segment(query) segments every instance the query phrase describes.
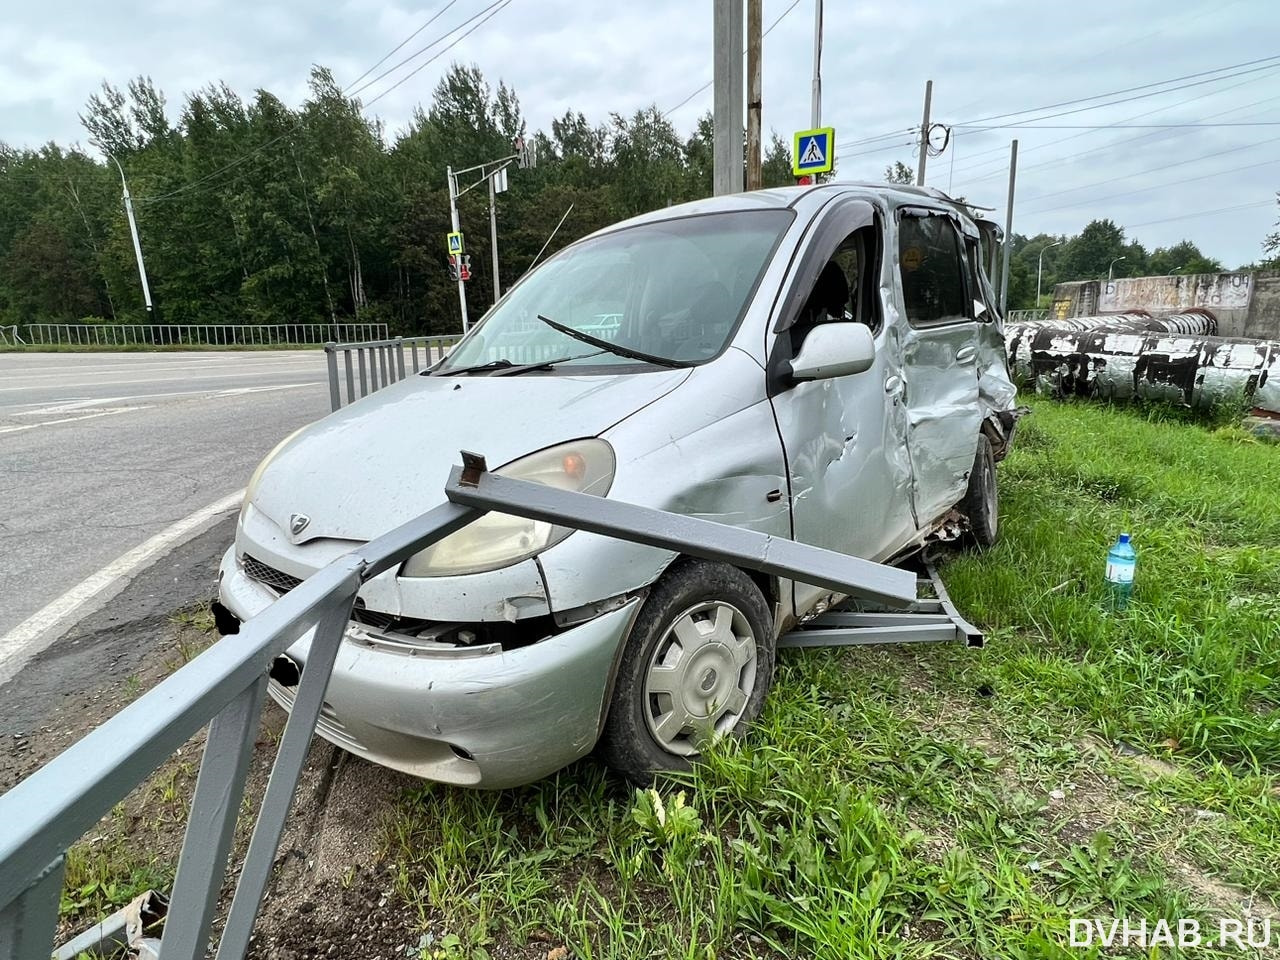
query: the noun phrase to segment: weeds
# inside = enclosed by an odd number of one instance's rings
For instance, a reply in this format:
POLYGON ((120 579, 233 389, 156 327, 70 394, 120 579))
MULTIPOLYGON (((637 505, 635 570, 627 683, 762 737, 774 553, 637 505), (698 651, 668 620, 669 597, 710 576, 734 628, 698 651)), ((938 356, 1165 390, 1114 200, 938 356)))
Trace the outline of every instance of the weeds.
POLYGON ((543 931, 578 957, 1065 957, 1070 916, 1181 917, 1241 910, 1204 891, 1256 891, 1254 911, 1273 910, 1280 886, 1273 864, 1280 861, 1280 512, 1274 498, 1280 451, 1227 426, 1194 424, 1176 411, 1037 402, 1001 472, 1002 543, 984 554, 956 554, 943 568, 952 597, 989 632, 989 646, 979 653, 952 648, 803 651, 782 658, 768 708, 746 741, 718 744, 693 773, 632 793, 588 761, 543 783, 494 796, 426 785, 399 804, 386 849, 398 868, 398 886, 440 948, 468 958, 543 931), (1121 530, 1132 533, 1139 551, 1138 584, 1130 612, 1107 616, 1101 567, 1107 546, 1121 530))

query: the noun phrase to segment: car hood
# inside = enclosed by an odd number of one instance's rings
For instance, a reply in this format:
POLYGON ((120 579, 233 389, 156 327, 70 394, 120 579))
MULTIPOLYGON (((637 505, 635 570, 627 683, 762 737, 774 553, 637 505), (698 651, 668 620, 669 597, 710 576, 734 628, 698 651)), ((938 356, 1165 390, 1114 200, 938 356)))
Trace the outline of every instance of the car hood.
POLYGON ((287 532, 292 515, 305 515, 310 521, 295 543, 321 538, 369 540, 417 516, 446 499, 442 490, 463 449, 484 455, 491 469, 556 443, 598 435, 678 386, 688 375, 687 369, 623 374, 566 376, 533 373, 515 377, 465 376, 456 377, 412 376, 323 418, 287 440, 261 476, 252 499, 253 506, 287 532))

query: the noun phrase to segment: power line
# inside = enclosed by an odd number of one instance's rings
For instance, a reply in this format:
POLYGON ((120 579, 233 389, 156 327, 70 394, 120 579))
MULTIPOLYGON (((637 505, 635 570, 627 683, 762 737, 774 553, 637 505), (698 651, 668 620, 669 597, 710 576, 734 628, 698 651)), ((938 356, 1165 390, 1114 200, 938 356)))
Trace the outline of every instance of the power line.
POLYGON ((1274 158, 1261 162, 1174 181, 1098 197, 1092 197, 1030 212, 1037 214, 1043 214, 1085 205, 1134 196, 1138 194, 1213 178, 1273 165, 1280 162, 1280 158, 1274 158))
POLYGON ((1171 217, 1125 225, 1125 229, 1130 229, 1138 227, 1189 219, 1269 205, 1276 202, 1273 197, 1266 200, 1207 210, 1171 217))
MULTIPOLYGON (((511 4, 512 0, 499 0, 488 9, 492 11, 486 16, 452 42, 431 57, 426 60, 395 83, 364 104, 366 108, 396 89, 431 63, 455 47, 505 8, 511 4)), ((464 25, 471 20, 464 21, 464 25)))
MULTIPOLYGON (((684 106, 700 94, 712 86, 714 79, 697 89, 673 107, 663 113, 663 118, 667 117, 684 106)), ((761 40, 766 36, 799 4, 800 0, 795 0, 775 19, 771 25, 762 31, 761 40)))
POLYGON ((1116 182, 1122 180, 1184 165, 1235 153, 1280 141, 1279 137, 1243 145, 1195 157, 1187 158, 1170 163, 1163 163, 1153 170, 1143 170, 1110 178, 1076 187, 1068 188, 1027 198, 1024 202, 1028 204, 1045 199, 1116 182))
MULTIPOLYGON (((291 129, 274 137, 221 167, 188 184, 163 194, 134 198, 138 203, 153 203, 169 199, 176 196, 186 194, 251 159, 273 145, 283 140, 296 130, 291 129)), ((369 106, 407 80, 422 69, 428 64, 454 47, 513 0, 496 0, 486 9, 493 12, 460 36, 434 56, 423 63, 400 80, 364 105, 369 106)), ((484 15, 485 9, 479 13, 448 31, 423 49, 428 49, 451 35, 463 26, 484 15)), ((366 74, 377 68, 375 64, 366 74)), ((346 94, 351 85, 342 91, 346 94)), ((367 84, 360 89, 367 88, 367 84)))
POLYGON ((458 0, 450 0, 440 10, 403 40, 379 60, 347 85, 346 89, 350 89, 379 67, 388 59, 402 48, 411 40, 434 22, 455 4, 458 0))
MULTIPOLYGON (((349 95, 354 97, 366 90, 412 61, 428 50, 440 43, 449 36, 488 13, 503 4, 506 0, 496 0, 492 3, 431 42, 420 48, 383 72, 353 89, 349 89, 349 95)), ((411 73, 399 82, 414 74, 411 73)))
POLYGON ((1067 111, 1056 116, 1113 105, 1135 99, 1158 95, 1193 86, 1220 81, 1251 72, 1268 69, 1267 65, 1259 68, 1257 64, 1271 64, 1280 59, 1279 54, 1155 82, 1081 98, 976 119, 955 125, 968 127, 1010 117, 1084 103, 1109 97, 1193 79, 1231 70, 1241 71, 1227 76, 1219 77, 1145 94, 1141 96, 1082 108, 1078 111, 1067 111), (1243 67, 1253 67, 1253 70, 1240 70, 1243 67))
MULTIPOLYGON (((1040 125, 1040 121, 1108 107, 1229 79, 1253 73, 1274 70, 1280 60, 1280 54, 1241 63, 1087 97, 1015 111, 950 125, 954 129, 985 131, 1000 129, 1065 129, 1088 130, 1108 128, 1124 129, 1124 124, 1112 124, 1077 126, 1040 125), (1141 90, 1149 90, 1150 92, 1032 118, 1028 124, 1013 123, 982 126, 986 122, 1102 99, 1141 90), (1225 75, 1198 80, 1194 79, 1216 73, 1225 75), (1167 86, 1184 80, 1195 80, 1178 86, 1167 86), (1151 90, 1155 87, 1165 87, 1160 90, 1151 90), (1237 73, 1224 73, 1235 69, 1237 73), (1245 71, 1237 68, 1251 67, 1245 71)), ((897 134, 885 134, 862 142, 886 139, 897 134)))
POLYGON ((1107 129, 1210 129, 1219 128, 1280 126, 1280 121, 1252 121, 1254 122, 1198 123, 1189 122, 1162 124, 1108 124, 1086 125, 1055 125, 1021 124, 1002 125, 998 127, 976 127, 964 125, 955 127, 955 129, 968 130, 1015 129, 1028 130, 1089 130, 1093 131, 1107 129))
MULTIPOLYGON (((1137 44, 1162 34, 1169 23, 1175 22, 1181 25, 1200 19, 1210 14, 1220 15, 1223 11, 1238 4, 1242 0, 1228 0, 1224 3, 1220 2, 1206 4, 1200 12, 1176 18, 1166 18, 1161 26, 1149 33, 1136 38, 1126 38, 1120 43, 1102 49, 1082 59, 1072 59, 1071 68, 1078 71, 1080 67, 1112 56, 1116 53, 1123 51, 1127 56, 1132 56, 1137 44)), ((967 103, 955 111, 961 113, 981 103, 980 99, 967 103)), ((995 148, 1001 152, 1008 152, 1008 144, 995 148)))
MULTIPOLYGON (((1265 76, 1255 76, 1219 90, 1209 91, 1174 103, 1144 111, 1115 122, 1125 123, 1146 117, 1205 99, 1215 97, 1266 78, 1265 76)), ((1046 143, 1029 146, 1025 152, 1031 152, 1083 137, 1088 131, 1068 135, 1046 143)), ((1216 115, 1221 117, 1280 98, 1272 97, 1247 105, 1234 107, 1220 112, 1216 115)), ((993 161, 982 161, 961 166, 960 172, 967 173, 985 167, 991 167, 993 161)), ((989 150, 973 155, 975 157, 996 153, 1005 153, 1008 145, 1002 144, 989 150)), ((1006 164, 1002 158, 997 162, 990 175, 1003 174, 1006 164)), ((1145 134, 1138 137, 1117 141, 1117 143, 1136 142, 1154 135, 1145 134)), ((1027 169, 1041 165, 1030 165, 1027 169)))
MULTIPOLYGON (((1124 145, 1129 145, 1160 136, 1160 131, 1117 140, 1084 150, 1049 159, 1026 166, 1026 170, 1039 169, 1062 164, 1095 153, 1111 150, 1124 145)), ((1005 165, 1001 162, 990 172, 977 176, 969 176, 965 179, 972 184, 1004 175, 1005 165)), ((1280 97, 1270 97, 1262 100, 1221 111, 1216 115, 1224 116, 1274 101, 1280 97)), ((1078 137, 1084 134, 1077 134, 1050 143, 1057 143, 1078 137)))

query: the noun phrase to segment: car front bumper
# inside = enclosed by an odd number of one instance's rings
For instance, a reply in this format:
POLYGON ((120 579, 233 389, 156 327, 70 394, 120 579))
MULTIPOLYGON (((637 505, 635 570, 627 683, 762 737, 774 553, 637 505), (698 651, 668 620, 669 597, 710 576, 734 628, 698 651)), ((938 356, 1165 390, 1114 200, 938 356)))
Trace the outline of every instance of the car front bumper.
MULTIPOLYGON (((503 788, 535 781, 584 756, 594 746, 602 726, 616 662, 639 608, 639 597, 615 610, 527 646, 485 654, 462 650, 414 655, 390 652, 353 641, 349 632, 337 655, 316 732, 326 739, 370 761, 425 778, 470 787, 503 788)), ((273 592, 243 572, 231 548, 221 562, 219 595, 223 605, 240 620, 249 620, 277 598, 273 592)), ((304 671, 313 634, 309 632, 287 650, 288 656, 304 671)), ((273 680, 269 684, 270 695, 285 709, 292 708, 294 689, 273 680)))

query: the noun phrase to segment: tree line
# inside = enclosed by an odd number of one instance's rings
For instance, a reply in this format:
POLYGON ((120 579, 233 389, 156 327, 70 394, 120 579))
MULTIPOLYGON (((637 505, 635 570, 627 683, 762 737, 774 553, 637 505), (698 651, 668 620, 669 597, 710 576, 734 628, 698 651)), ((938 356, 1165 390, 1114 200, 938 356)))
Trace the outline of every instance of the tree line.
MULTIPOLYGON (((447 273, 445 237, 450 228, 445 166, 458 169, 509 155, 515 138, 532 139, 538 160, 536 167, 510 170, 510 190, 497 197, 502 288, 519 278, 546 244, 544 257, 593 230, 642 212, 707 196, 712 192, 712 120, 707 113, 686 137, 654 106, 596 124, 572 110, 531 134, 515 90, 500 81, 495 89, 476 67, 453 65, 403 131, 392 136, 320 66, 312 70, 307 99, 295 110, 264 89, 245 99, 222 83, 189 94, 173 117, 162 92, 146 77, 92 94, 80 118, 95 152, 50 143, 36 150, 0 146, 0 323, 107 321, 184 323, 385 322, 398 334, 450 332, 461 325, 456 290, 447 273), (128 177, 156 312, 145 312, 116 164, 128 177)), ((1105 275, 1104 256, 1122 250, 1125 276, 1170 267, 1220 269, 1188 242, 1148 254, 1109 221, 1097 221, 1073 238, 1014 236, 1010 305, 1032 306, 1039 249, 1056 240, 1066 241, 1045 255, 1045 281, 1105 275)), ((460 197, 460 213, 473 272, 467 295, 473 318, 493 299, 486 191, 482 186, 460 197)), ((773 134, 763 163, 765 186, 792 184, 790 144, 773 134)))

